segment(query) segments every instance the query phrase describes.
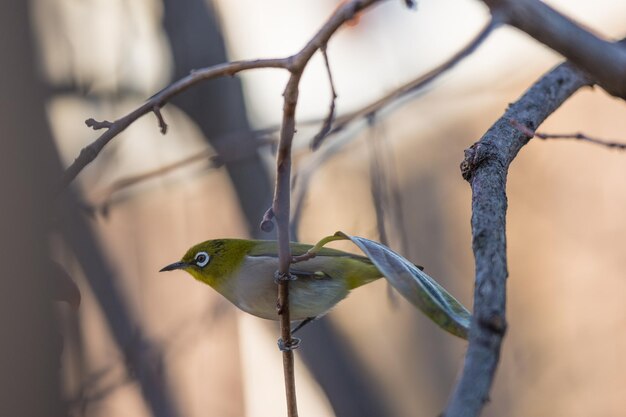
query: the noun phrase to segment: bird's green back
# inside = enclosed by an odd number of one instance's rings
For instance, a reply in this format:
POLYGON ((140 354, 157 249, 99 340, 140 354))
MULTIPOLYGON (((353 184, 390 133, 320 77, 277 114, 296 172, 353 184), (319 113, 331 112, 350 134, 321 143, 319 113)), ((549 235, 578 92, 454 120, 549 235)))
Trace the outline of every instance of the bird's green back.
MULTIPOLYGON (((316 251, 316 257, 328 257, 333 258, 333 262, 327 262, 328 266, 324 272, 330 276, 337 278, 341 277, 345 278, 349 289, 353 289, 382 277, 379 271, 367 257, 361 256, 335 249, 327 248, 322 248, 316 251)), ((272 256, 277 257, 278 250, 277 241, 271 241, 257 240, 249 253, 249 256, 272 256)), ((290 245, 292 256, 298 256, 303 255, 314 246, 314 245, 291 242, 290 245)), ((298 263, 292 265, 293 270, 298 270, 298 263)))

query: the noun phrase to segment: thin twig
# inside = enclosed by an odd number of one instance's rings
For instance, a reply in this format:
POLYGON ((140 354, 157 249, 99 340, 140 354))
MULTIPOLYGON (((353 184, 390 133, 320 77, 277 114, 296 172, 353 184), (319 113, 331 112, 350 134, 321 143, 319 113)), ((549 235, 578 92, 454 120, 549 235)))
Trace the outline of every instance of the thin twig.
POLYGON ((387 195, 385 187, 386 180, 384 163, 382 161, 382 157, 379 146, 376 129, 374 127, 375 120, 373 116, 368 119, 368 123, 370 130, 368 137, 370 169, 370 188, 372 200, 375 212, 376 223, 380 242, 385 246, 389 246, 389 242, 385 220, 385 209, 387 205, 387 195))
MULTIPOLYGON (((84 205, 85 209, 92 213, 97 211, 104 215, 106 215, 113 201, 113 195, 128 188, 185 167, 191 164, 203 161, 208 161, 208 168, 220 168, 224 163, 236 161, 246 158, 250 151, 255 150, 263 146, 274 144, 275 139, 267 137, 260 137, 252 143, 246 143, 247 149, 238 147, 236 152, 227 152, 217 155, 213 149, 205 149, 182 159, 146 172, 135 175, 122 178, 114 182, 106 188, 96 193, 95 199, 97 203, 84 205)), ((257 132, 252 132, 253 136, 257 136, 257 132)))
POLYGON ((208 161, 208 166, 212 168, 220 167, 224 163, 219 156, 215 155, 213 150, 209 149, 205 150, 170 164, 136 175, 122 178, 114 182, 108 187, 99 192, 97 198, 98 202, 89 207, 92 211, 97 211, 106 216, 111 204, 113 195, 127 188, 148 180, 164 175, 189 164, 201 161, 208 161))
POLYGON ((95 129, 107 129, 104 133, 93 142, 83 149, 75 160, 65 171, 62 177, 60 185, 62 189, 68 186, 85 167, 95 159, 103 148, 114 138, 139 118, 147 113, 154 112, 157 117, 162 132, 166 129, 164 120, 159 117, 160 111, 154 110, 162 107, 173 97, 201 82, 223 76, 230 76, 242 71, 259 68, 275 68, 290 69, 290 58, 281 59, 267 59, 239 61, 221 64, 199 70, 192 71, 189 75, 168 86, 150 98, 142 105, 128 114, 113 122, 98 122, 93 119, 88 119, 85 124, 95 129))
MULTIPOLYGON (((130 113, 113 122, 107 121, 98 122, 92 118, 86 120, 86 124, 95 130, 106 129, 104 133, 93 142, 83 149, 75 160, 65 171, 61 181, 61 188, 67 187, 85 167, 95 159, 103 148, 113 139, 139 118, 150 112, 154 112, 158 119, 161 133, 168 128, 162 117, 159 118, 160 110, 170 99, 198 83, 223 76, 231 76, 242 71, 259 68, 277 68, 293 71, 292 67, 296 61, 296 57, 302 57, 301 52, 296 55, 284 58, 238 61, 227 63, 192 71, 189 75, 166 87, 150 98, 142 105, 130 113)), ((373 103, 345 116, 337 118, 335 126, 327 132, 325 136, 331 135, 345 129, 348 125, 357 120, 380 110, 396 100, 427 85, 444 72, 454 66, 478 47, 488 36, 491 31, 500 23, 498 19, 493 18, 484 30, 466 47, 445 63, 426 74, 406 84, 373 103)), ((350 12, 350 8, 358 7, 358 11, 369 6, 370 1, 356 1, 345 5, 336 10, 344 12, 350 12)), ((316 47, 316 43, 323 40, 313 38, 305 48, 316 47)), ((269 128, 268 131, 272 131, 276 128, 269 128)), ((330 106, 334 107, 334 100, 330 106)))
POLYGON ((338 117, 334 126, 327 135, 332 135, 344 129, 350 124, 357 120, 367 117, 378 112, 392 103, 410 94, 421 90, 436 80, 447 71, 451 69, 472 53, 488 38, 492 31, 502 24, 502 20, 498 14, 494 14, 489 22, 469 44, 455 54, 450 59, 428 72, 392 91, 386 95, 372 103, 356 111, 344 116, 338 117))
MULTIPOLYGON (((476 36, 472 41, 448 60, 430 71, 392 91, 381 98, 349 114, 336 118, 334 126, 326 135, 326 137, 339 133, 358 120, 376 115, 384 108, 405 96, 418 91, 429 85, 445 72, 453 67, 476 50, 503 21, 496 13, 488 23, 476 36)), ((310 181, 316 168, 322 164, 352 140, 348 139, 340 142, 335 142, 333 147, 323 147, 324 153, 316 156, 314 160, 308 164, 307 168, 301 169, 298 175, 298 189, 293 219, 291 226, 291 233, 295 235, 302 214, 304 202, 310 181)))
MULTIPOLYGON (((397 182, 396 164, 392 159, 392 153, 383 130, 383 125, 375 119, 374 115, 368 118, 370 132, 368 139, 370 154, 370 186, 373 204, 375 211, 379 240, 383 245, 391 247, 387 224, 391 225, 391 234, 399 240, 398 248, 400 253, 406 253, 407 245, 407 238, 403 218, 402 202, 397 182)), ((395 305, 396 293, 391 285, 387 284, 387 297, 391 304, 395 305)))
POLYGON ((508 121, 511 125, 530 138, 535 137, 545 140, 548 139, 570 139, 579 140, 615 149, 626 150, 626 143, 591 137, 581 132, 566 134, 549 134, 536 132, 518 122, 517 120, 512 119, 508 121))
POLYGON ((326 49, 328 48, 325 45, 321 50, 323 56, 326 69, 329 81, 331 92, 331 101, 328 115, 324 120, 322 127, 320 131, 312 140, 310 146, 312 150, 316 150, 321 144, 323 140, 327 135, 331 128, 335 115, 336 100, 337 96, 332 74, 330 67, 326 49))
POLYGON ((289 217, 290 217, 291 148, 295 129, 295 112, 298 99, 299 85, 304 70, 314 53, 327 44, 331 36, 347 21, 351 19, 359 12, 371 6, 381 0, 362 0, 349 2, 338 8, 311 40, 304 46, 302 50, 291 58, 290 63, 291 74, 284 91, 283 117, 276 159, 277 172, 274 199, 272 206, 276 221, 277 229, 279 264, 278 276, 283 278, 278 280, 278 310, 280 318, 281 336, 282 344, 288 348, 283 350, 283 364, 288 413, 289 417, 294 417, 298 416, 295 388, 293 353, 291 347, 295 343, 291 336, 289 302, 289 270, 291 261, 289 217))

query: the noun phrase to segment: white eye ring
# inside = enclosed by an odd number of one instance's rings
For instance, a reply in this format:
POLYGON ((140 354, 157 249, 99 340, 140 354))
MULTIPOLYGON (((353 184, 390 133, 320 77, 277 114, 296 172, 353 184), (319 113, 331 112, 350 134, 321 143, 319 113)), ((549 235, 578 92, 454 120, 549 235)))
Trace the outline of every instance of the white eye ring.
POLYGON ((194 258, 196 262, 195 262, 197 266, 202 267, 206 266, 209 263, 210 257, 207 252, 202 251, 197 253, 196 254, 194 258))

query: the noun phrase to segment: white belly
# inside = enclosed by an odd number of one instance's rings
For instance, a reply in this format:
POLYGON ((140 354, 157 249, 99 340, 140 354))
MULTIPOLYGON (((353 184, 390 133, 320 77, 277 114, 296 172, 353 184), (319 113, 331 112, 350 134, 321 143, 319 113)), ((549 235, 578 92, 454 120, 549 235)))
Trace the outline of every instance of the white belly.
MULTIPOLYGON (((277 301, 278 287, 274 281, 274 275, 278 268, 278 259, 271 257, 247 257, 235 277, 229 281, 228 288, 222 288, 222 293, 232 302, 244 311, 262 318, 276 320, 278 319, 277 308, 277 301)), ((290 293, 290 320, 302 320, 309 317, 315 317, 323 314, 348 295, 348 290, 346 284, 337 279, 327 276, 322 278, 299 278, 289 283, 290 293)), ((321 258, 315 258, 308 261, 294 264, 292 269, 309 272, 323 271, 321 258)))

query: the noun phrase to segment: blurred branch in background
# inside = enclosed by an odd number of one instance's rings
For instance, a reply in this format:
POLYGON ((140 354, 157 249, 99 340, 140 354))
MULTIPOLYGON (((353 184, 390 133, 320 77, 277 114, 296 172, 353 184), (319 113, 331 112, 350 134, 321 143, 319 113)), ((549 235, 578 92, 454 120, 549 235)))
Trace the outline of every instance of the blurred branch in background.
POLYGON ((534 38, 541 43, 559 53, 579 68, 591 75, 595 82, 613 96, 626 99, 626 76, 624 72, 626 65, 626 49, 622 42, 611 42, 604 40, 546 4, 538 0, 482 0, 490 9, 492 16, 498 16, 508 24, 521 30, 534 38))
POLYGON ((315 340, 316 344, 304 343, 299 349, 309 369, 321 386, 332 405, 335 415, 339 417, 376 417, 392 415, 392 408, 385 400, 377 385, 367 373, 366 366, 359 358, 353 347, 349 346, 345 339, 331 321, 321 317, 314 325, 306 326, 302 331, 302 335, 311 340, 315 340))
POLYGON ((395 160, 388 139, 385 134, 384 123, 376 121, 375 116, 371 116, 368 120, 369 128, 368 140, 369 150, 371 193, 376 215, 376 220, 380 242, 387 246, 394 248, 396 244, 391 244, 391 240, 397 239, 397 251, 402 254, 406 253, 408 245, 408 240, 404 226, 404 216, 402 206, 402 198, 399 187, 395 160), (387 229, 387 224, 391 226, 391 233, 387 229))
POLYGON ((171 396, 162 364, 162 349, 153 341, 147 339, 138 320, 133 314, 115 280, 116 275, 103 256, 102 251, 84 216, 77 212, 76 205, 66 203, 59 214, 64 234, 80 265, 105 315, 114 338, 124 358, 125 366, 129 377, 137 380, 147 404, 155 417, 170 417, 180 415, 171 396))
MULTIPOLYGON (((345 129, 351 124, 356 121, 373 116, 385 108, 412 94, 423 91, 435 81, 443 74, 453 68, 463 60, 474 52, 486 41, 493 31, 503 23, 497 14, 494 14, 491 19, 483 28, 467 45, 444 62, 426 73, 404 84, 383 96, 379 99, 355 111, 343 116, 338 117, 332 128, 328 131, 327 136, 332 135, 345 129)), ((311 143, 314 149, 319 146, 323 138, 319 138, 311 143)))
POLYGON ((52 178, 61 173, 60 161, 54 147, 44 108, 43 89, 37 77, 32 35, 30 31, 28 2, 18 1, 4 2, 0 15, 0 51, 3 57, 3 63, 0 69, 0 124, 3 136, 0 142, 0 194, 2 198, 0 222, 0 263, 3 267, 0 282, 0 325, 3 340, 0 344, 0 415, 32 417, 45 416, 64 416, 67 412, 61 398, 61 357, 63 342, 53 304, 54 287, 49 267, 48 238, 52 220, 52 178))
MULTIPOLYGON (((172 103, 184 111, 197 125, 219 156, 224 156, 222 160, 232 182, 245 217, 250 236, 259 236, 258 223, 271 200, 272 190, 268 170, 262 161, 257 148, 257 137, 250 133, 250 128, 247 118, 241 83, 238 78, 223 78, 218 81, 197 85, 191 90, 173 99, 172 103), (230 142, 236 138, 240 140, 236 148, 230 142), (239 149, 240 154, 235 157, 228 157, 234 154, 233 149, 239 149), (247 147, 248 151, 240 152, 247 147), (229 137, 224 137, 228 133, 229 137)), ((174 61, 174 80, 183 77, 192 69, 215 65, 227 61, 226 49, 214 9, 210 1, 202 0, 190 0, 183 4, 175 0, 164 0, 164 27, 170 42, 174 61)))
POLYGON ((132 176, 120 178, 104 189, 99 190, 90 197, 93 203, 85 202, 85 208, 90 212, 107 216, 112 205, 116 203, 114 196, 121 191, 143 182, 166 175, 171 172, 195 163, 204 162, 206 169, 218 168, 224 166, 225 161, 232 162, 248 158, 252 155, 257 155, 258 148, 277 143, 272 137, 253 136, 258 132, 251 132, 247 134, 233 134, 220 136, 216 142, 226 142, 226 145, 221 146, 222 150, 219 155, 212 149, 204 150, 170 164, 132 176))

